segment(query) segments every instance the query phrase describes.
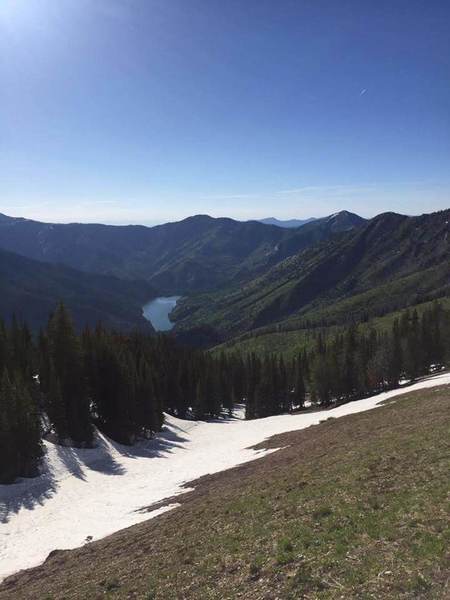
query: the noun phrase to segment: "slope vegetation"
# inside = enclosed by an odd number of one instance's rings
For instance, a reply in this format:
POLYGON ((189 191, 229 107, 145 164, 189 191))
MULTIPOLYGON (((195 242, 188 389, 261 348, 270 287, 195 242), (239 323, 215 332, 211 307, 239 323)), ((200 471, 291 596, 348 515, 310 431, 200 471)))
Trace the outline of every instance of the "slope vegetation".
POLYGON ((282 449, 259 460, 198 480, 193 491, 177 498, 182 507, 76 550, 53 553, 43 566, 8 578, 0 588, 0 598, 43 598, 61 600, 108 597, 165 600, 207 598, 221 600, 244 598, 259 600, 310 598, 447 598, 450 569, 448 558, 449 535, 447 502, 449 462, 448 441, 450 386, 409 393, 375 410, 326 421, 309 429, 279 435, 262 444, 266 447, 282 449))
MULTIPOLYGON (((364 225, 317 243, 283 260, 262 275, 239 287, 232 287, 215 293, 190 298, 180 305, 175 315, 178 329, 183 330, 200 325, 209 326, 225 339, 252 330, 274 324, 285 325, 292 321, 339 324, 348 320, 376 316, 435 297, 445 296, 449 290, 448 267, 450 260, 450 210, 414 218, 390 213, 378 216, 364 225)), ((305 225, 298 231, 303 231, 309 226, 305 225)))
POLYGON ((131 281, 125 286, 118 278, 81 272, 61 265, 51 265, 0 250, 0 316, 8 320, 14 314, 21 320, 25 320, 32 329, 36 330, 47 322, 50 313, 54 310, 57 303, 62 300, 70 308, 78 329, 88 324, 94 325, 100 321, 106 326, 124 330, 136 328, 152 331, 152 326, 142 317, 142 304, 155 296, 155 290, 149 283, 131 281))

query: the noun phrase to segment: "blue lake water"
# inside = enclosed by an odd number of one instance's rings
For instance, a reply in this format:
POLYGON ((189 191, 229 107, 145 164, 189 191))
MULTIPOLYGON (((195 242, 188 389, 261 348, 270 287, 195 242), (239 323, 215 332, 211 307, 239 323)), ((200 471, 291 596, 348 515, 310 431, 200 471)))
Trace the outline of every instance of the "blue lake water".
POLYGON ((180 296, 174 296, 170 297, 159 297, 144 305, 143 310, 144 317, 150 321, 156 331, 168 331, 172 329, 174 325, 170 320, 169 316, 176 305, 177 302, 180 298, 180 296))

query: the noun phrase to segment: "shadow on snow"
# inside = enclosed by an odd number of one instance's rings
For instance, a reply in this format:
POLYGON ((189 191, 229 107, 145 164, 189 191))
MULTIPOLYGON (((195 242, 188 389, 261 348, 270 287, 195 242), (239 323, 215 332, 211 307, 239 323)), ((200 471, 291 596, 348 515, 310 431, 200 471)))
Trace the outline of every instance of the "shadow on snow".
MULTIPOLYGON (((125 466, 120 462, 120 458, 145 458, 166 457, 176 448, 182 448, 189 440, 180 433, 185 431, 174 424, 164 426, 162 431, 155 438, 144 441, 139 441, 135 446, 125 446, 105 437, 101 434, 97 435, 95 448, 89 449, 84 449, 51 444, 52 452, 64 466, 64 472, 62 477, 73 476, 86 483, 88 471, 94 471, 111 476, 124 476, 127 471, 125 466)), ((48 469, 49 465, 48 459, 44 458, 44 471, 40 476, 33 478, 22 478, 9 485, 0 485, 0 523, 6 524, 13 515, 18 513, 21 509, 32 510, 43 505, 57 493, 60 477, 55 476, 52 469, 48 469)))

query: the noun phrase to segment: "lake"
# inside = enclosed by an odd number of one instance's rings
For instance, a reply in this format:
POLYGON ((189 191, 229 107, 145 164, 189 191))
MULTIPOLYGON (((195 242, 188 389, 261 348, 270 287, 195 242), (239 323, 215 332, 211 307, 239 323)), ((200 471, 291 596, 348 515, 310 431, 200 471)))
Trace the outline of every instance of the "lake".
POLYGON ((174 325, 168 317, 176 305, 181 296, 172 296, 170 297, 159 297, 144 305, 143 312, 145 318, 150 321, 156 331, 168 331, 172 329, 174 325))

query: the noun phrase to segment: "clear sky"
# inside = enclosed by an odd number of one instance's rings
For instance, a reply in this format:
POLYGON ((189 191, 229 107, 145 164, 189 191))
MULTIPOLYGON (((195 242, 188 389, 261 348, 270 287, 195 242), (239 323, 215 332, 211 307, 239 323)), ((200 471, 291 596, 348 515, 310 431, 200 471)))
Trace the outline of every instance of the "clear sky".
POLYGON ((174 220, 199 212, 242 219, 275 216, 280 218, 322 216, 346 208, 368 217, 387 210, 415 214, 450 207, 450 1, 440 0, 0 0, 0 213, 54 221, 100 221, 112 223, 150 223, 174 220))

